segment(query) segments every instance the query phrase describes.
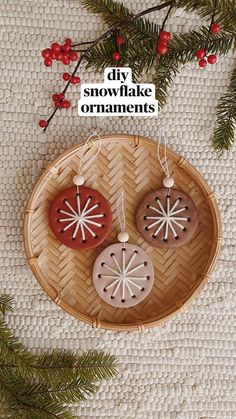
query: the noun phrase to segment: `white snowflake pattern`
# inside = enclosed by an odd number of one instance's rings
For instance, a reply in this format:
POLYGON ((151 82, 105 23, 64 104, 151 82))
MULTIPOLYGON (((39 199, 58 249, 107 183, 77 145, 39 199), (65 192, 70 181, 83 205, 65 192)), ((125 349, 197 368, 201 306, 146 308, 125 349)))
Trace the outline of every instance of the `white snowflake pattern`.
POLYGON ((119 289, 121 289, 121 302, 125 302, 127 291, 131 298, 136 298, 134 289, 142 292, 146 289, 137 282, 142 281, 150 280, 150 276, 135 276, 134 273, 146 266, 147 262, 145 261, 136 265, 133 264, 138 253, 138 251, 134 250, 133 253, 128 261, 126 261, 126 255, 125 248, 122 248, 122 254, 121 263, 119 263, 114 253, 110 255, 113 261, 113 267, 104 262, 101 263, 101 266, 107 269, 111 274, 99 274, 98 277, 102 279, 111 280, 111 282, 102 290, 105 292, 111 289, 111 298, 114 299, 119 289))
POLYGON ((98 236, 96 234, 93 230, 94 227, 103 227, 103 224, 93 220, 99 219, 104 217, 105 213, 91 214, 99 205, 98 203, 94 204, 93 206, 89 207, 90 202, 92 201, 92 197, 89 196, 82 209, 81 206, 80 195, 78 192, 76 195, 77 207, 75 210, 66 198, 64 201, 65 204, 71 212, 59 209, 59 213, 68 216, 65 218, 59 218, 58 222, 68 224, 63 227, 62 231, 64 232, 70 228, 74 227, 72 235, 72 239, 75 239, 77 235, 81 230, 82 241, 85 242, 86 240, 86 233, 91 234, 94 238, 98 236))
POLYGON ((170 204, 170 197, 168 194, 166 197, 166 211, 164 208, 160 200, 161 199, 156 198, 157 206, 159 207, 154 207, 152 204, 147 206, 158 214, 155 216, 145 216, 144 219, 147 220, 154 221, 145 227, 146 231, 156 227, 152 237, 156 237, 164 227, 165 231, 164 236, 164 242, 168 239, 169 232, 171 232, 175 238, 178 238, 178 235, 175 229, 177 225, 183 232, 185 229, 184 225, 180 221, 185 222, 190 221, 190 217, 183 217, 178 215, 184 212, 189 208, 185 206, 184 207, 178 208, 182 198, 177 198, 171 208, 170 204))

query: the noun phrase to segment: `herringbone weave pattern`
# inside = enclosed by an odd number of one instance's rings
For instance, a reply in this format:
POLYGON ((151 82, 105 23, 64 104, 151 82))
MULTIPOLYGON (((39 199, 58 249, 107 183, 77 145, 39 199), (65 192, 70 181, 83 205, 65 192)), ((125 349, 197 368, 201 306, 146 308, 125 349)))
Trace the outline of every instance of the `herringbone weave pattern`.
MULTIPOLYGON (((88 186, 96 188, 109 200, 113 213, 113 230, 102 246, 85 252, 75 251, 63 245, 54 236, 48 223, 48 212, 51 200, 61 191, 72 184, 72 179, 78 168, 82 147, 78 147, 50 165, 42 179, 37 184, 33 192, 26 210, 25 229, 26 251, 32 267, 41 270, 35 274, 44 288, 57 304, 65 308, 70 313, 95 325, 120 330, 142 329, 155 324, 183 306, 200 284, 209 278, 212 270, 211 263, 217 256, 218 248, 217 244, 220 240, 220 228, 215 225, 215 219, 219 218, 216 206, 214 216, 211 211, 213 197, 207 185, 203 189, 201 182, 205 183, 196 172, 191 173, 190 167, 183 158, 169 153, 168 160, 170 171, 174 173, 175 187, 184 191, 193 199, 198 210, 199 226, 194 238, 187 245, 174 249, 159 249, 151 247, 139 236, 134 221, 135 210, 140 200, 151 189, 162 188, 163 173, 157 160, 155 143, 136 136, 114 136, 102 140, 102 148, 97 158, 84 175, 88 186), (147 298, 136 306, 128 309, 117 309, 103 302, 94 289, 91 276, 94 260, 104 247, 117 241, 118 226, 116 208, 116 202, 123 190, 125 194, 125 205, 127 221, 127 229, 130 235, 130 242, 139 244, 150 256, 154 264, 155 282, 152 291, 147 298)), ((90 160, 95 148, 91 147, 85 155, 85 162, 90 160)))

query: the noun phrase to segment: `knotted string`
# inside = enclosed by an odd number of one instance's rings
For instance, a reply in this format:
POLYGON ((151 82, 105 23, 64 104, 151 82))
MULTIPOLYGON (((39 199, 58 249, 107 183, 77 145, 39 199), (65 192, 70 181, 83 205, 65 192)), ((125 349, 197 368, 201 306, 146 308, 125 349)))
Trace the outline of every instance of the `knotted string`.
POLYGON ((162 162, 160 155, 160 140, 158 140, 157 149, 157 154, 158 160, 160 164, 162 169, 167 177, 171 176, 170 175, 168 163, 167 157, 166 144, 166 140, 164 140, 164 165, 162 162))
MULTIPOLYGON (((97 157, 101 149, 101 145, 102 143, 101 138, 97 132, 98 131, 94 131, 86 140, 83 146, 82 151, 82 155, 80 159, 79 167, 78 171, 78 175, 80 175, 88 169, 88 167, 90 167, 92 163, 97 157), (83 160, 87 146, 88 146, 90 141, 92 137, 97 137, 99 141, 99 145, 97 150, 95 154, 88 160, 86 164, 83 165, 83 160)), ((93 146, 93 141, 91 145, 93 146)))
POLYGON ((120 226, 120 230, 121 232, 125 231, 126 223, 126 219, 124 205, 124 191, 122 191, 120 196, 119 197, 117 201, 117 211, 118 221, 120 226))

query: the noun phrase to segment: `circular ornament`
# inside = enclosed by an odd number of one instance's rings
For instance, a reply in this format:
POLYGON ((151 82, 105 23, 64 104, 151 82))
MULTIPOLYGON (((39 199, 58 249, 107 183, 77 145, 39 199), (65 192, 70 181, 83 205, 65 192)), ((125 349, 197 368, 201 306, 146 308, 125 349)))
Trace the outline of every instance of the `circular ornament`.
POLYGON ((136 305, 142 301, 150 292, 153 286, 154 280, 154 272, 152 263, 149 257, 140 247, 129 243, 117 243, 111 245, 101 252, 95 261, 93 269, 93 283, 96 290, 100 297, 107 303, 115 307, 126 308, 136 305))
POLYGON ((83 250, 96 247, 102 243, 110 231, 112 222, 112 215, 110 207, 106 199, 97 191, 86 186, 82 185, 83 186, 74 186, 60 192, 51 204, 49 211, 49 221, 51 228, 57 239, 70 248, 83 250))
POLYGON ((182 191, 172 188, 171 189, 163 188, 148 193, 138 205, 135 218, 136 218, 136 226, 141 236, 154 247, 167 248, 175 248, 184 245, 190 240, 197 230, 198 222, 197 210, 191 198, 182 191))

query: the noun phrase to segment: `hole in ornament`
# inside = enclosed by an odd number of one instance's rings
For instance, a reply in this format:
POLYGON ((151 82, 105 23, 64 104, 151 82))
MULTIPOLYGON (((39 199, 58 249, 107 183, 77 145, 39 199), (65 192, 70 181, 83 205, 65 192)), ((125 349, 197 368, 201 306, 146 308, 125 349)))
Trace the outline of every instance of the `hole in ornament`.
POLYGON ((136 295, 132 295, 132 298, 136 298, 136 295))
POLYGON ((184 226, 183 231, 186 231, 186 228, 184 226))
POLYGON ((144 266, 147 266, 147 262, 145 261, 143 262, 144 266))
POLYGON ((164 240, 162 241, 167 242, 167 239, 165 238, 162 239, 164 240))
POLYGON ((147 216, 143 216, 145 217, 142 219, 147 220, 147 216))
POLYGON ((102 291, 107 292, 107 289, 105 288, 102 289, 104 290, 102 291))
POLYGON ((180 197, 177 198, 179 199, 177 200, 182 201, 182 198, 180 197))
POLYGON ((146 204, 146 208, 150 208, 150 207, 149 203, 147 206, 146 204))
POLYGON ((62 211, 59 209, 57 209, 57 213, 60 213, 62 211))
POLYGON ((167 193, 166 198, 170 198, 170 195, 168 194, 167 193))
POLYGON ((95 239, 99 236, 96 234, 92 237, 95 239))
POLYGON ((145 289, 143 286, 141 289, 142 293, 145 289))
POLYGON ((107 216, 105 215, 107 214, 103 213, 103 217, 107 216))
POLYGON ((114 253, 111 253, 110 256, 113 257, 114 255, 114 253))
POLYGON ((72 237, 72 240, 75 240, 75 237, 72 237))
POLYGON ((112 294, 111 297, 111 299, 114 299, 115 298, 112 294))
POLYGON ((156 238, 156 235, 154 234, 151 235, 153 236, 151 237, 156 238))
POLYGON ((149 274, 148 276, 147 274, 146 279, 149 280, 150 278, 149 274))
POLYGON ((145 228, 146 232, 148 230, 148 226, 146 226, 145 228))
POLYGON ((126 251, 126 248, 122 248, 122 251, 126 251))
POLYGON ((90 195, 89 194, 88 199, 92 199, 92 196, 90 195))
POLYGON ((188 206, 185 206, 185 210, 188 210, 188 206))
POLYGON ((63 229, 59 232, 64 233, 65 231, 63 229))
POLYGON ((102 262, 101 264, 102 268, 105 264, 105 262, 102 262))
POLYGON ((100 274, 98 274, 98 278, 101 278, 103 276, 100 274))
POLYGON ((159 201, 159 197, 155 197, 155 201, 159 201))
POLYGON ((133 251, 135 252, 133 253, 138 254, 138 251, 136 250, 133 251))
POLYGON ((187 221, 190 222, 191 220, 191 218, 187 218, 187 221))
POLYGON ((121 299, 121 302, 124 303, 125 301, 125 299, 121 299))
POLYGON ((63 202, 66 203, 67 201, 67 199, 64 199, 63 202))
POLYGON ((178 240, 179 238, 178 234, 176 237, 175 235, 175 240, 178 240))
POLYGON ((83 238, 82 243, 86 243, 86 239, 84 239, 83 238))
POLYGON ((80 193, 76 193, 76 196, 80 196, 80 193))
POLYGON ((57 219, 57 222, 60 223, 60 219, 57 219))
POLYGON ((101 228, 104 228, 106 226, 103 224, 101 224, 101 228))

